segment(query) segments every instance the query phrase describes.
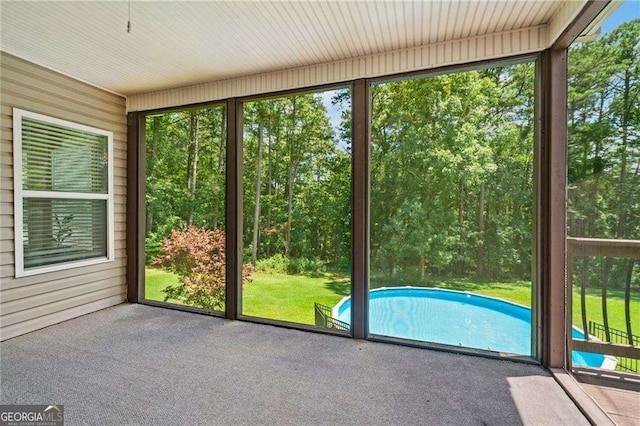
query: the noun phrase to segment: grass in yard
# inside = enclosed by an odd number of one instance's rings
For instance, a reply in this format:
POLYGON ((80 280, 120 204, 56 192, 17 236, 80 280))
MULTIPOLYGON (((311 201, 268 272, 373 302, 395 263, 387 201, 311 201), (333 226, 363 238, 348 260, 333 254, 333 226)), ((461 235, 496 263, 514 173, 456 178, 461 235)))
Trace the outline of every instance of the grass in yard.
MULTIPOLYGON (((165 301, 165 296, 164 289, 170 285, 174 285, 178 283, 178 277, 177 275, 158 268, 151 268, 147 267, 145 270, 145 299, 157 301, 165 301)), ((173 303, 179 302, 174 300, 168 300, 173 303)))
MULTIPOLYGON (((276 274, 270 274, 255 272, 252 281, 245 284, 243 290, 243 315, 314 325, 315 321, 314 312, 314 301, 332 307, 339 302, 342 298, 350 293, 350 282, 349 277, 328 273, 315 276, 276 274)), ((155 268, 146 268, 145 279, 146 279, 145 294, 145 299, 164 301, 164 290, 167 286, 178 283, 178 275, 155 268)), ((173 304, 177 302, 170 300, 173 304)))
POLYGON ((314 301, 333 308, 344 296, 350 295, 350 281, 349 277, 328 273, 313 277, 300 275, 270 274, 255 272, 253 276, 253 281, 245 284, 243 291, 243 311, 244 315, 308 324, 314 324, 314 301))
MULTIPOLYGON (((327 273, 317 276, 256 273, 253 276, 253 281, 246 283, 243 289, 243 314, 251 316, 308 324, 314 324, 314 301, 333 308, 345 296, 350 295, 350 280, 347 275, 331 273, 327 273)), ((527 306, 531 306, 531 283, 524 281, 479 283, 463 280, 452 280, 446 279, 425 281, 421 286, 466 291, 502 299, 527 306)), ((177 282, 177 275, 154 268, 147 268, 145 298, 153 300, 164 301, 164 288, 177 282)), ((624 310, 624 291, 610 290, 608 294, 608 310, 609 326, 626 332, 624 310)), ((588 289, 586 299, 588 319, 602 324, 602 314, 600 294, 598 289, 588 289)), ((634 334, 640 332, 638 321, 640 317, 640 295, 636 292, 632 293, 631 315, 634 320, 634 334)), ((575 290, 574 295, 573 323, 581 329, 582 325, 581 319, 579 290, 575 290)), ((372 288, 391 285, 375 278, 372 282, 372 288)))

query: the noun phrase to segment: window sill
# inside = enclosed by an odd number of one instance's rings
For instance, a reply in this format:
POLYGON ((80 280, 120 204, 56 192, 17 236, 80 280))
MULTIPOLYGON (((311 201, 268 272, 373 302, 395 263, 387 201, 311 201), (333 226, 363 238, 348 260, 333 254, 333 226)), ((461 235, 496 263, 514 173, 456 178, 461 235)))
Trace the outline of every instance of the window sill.
POLYGON ((16 266, 15 278, 25 277, 59 271, 83 267, 105 263, 112 262, 115 260, 105 257, 99 257, 101 258, 96 258, 79 261, 68 262, 38 267, 34 267, 26 270, 21 270, 16 266))

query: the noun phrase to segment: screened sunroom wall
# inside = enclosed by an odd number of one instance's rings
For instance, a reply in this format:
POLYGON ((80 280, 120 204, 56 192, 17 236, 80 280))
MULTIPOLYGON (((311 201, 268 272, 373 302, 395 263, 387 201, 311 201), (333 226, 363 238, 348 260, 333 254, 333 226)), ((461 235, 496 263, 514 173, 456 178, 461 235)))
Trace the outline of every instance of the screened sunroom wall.
POLYGON ((3 52, 0 57, 2 81, 0 92, 2 133, 0 145, 1 160, 0 191, 0 338, 3 340, 120 303, 126 300, 125 251, 126 229, 126 122, 125 99, 3 52), (13 107, 105 130, 113 133, 115 257, 113 261, 84 267, 77 267, 15 279, 14 214, 13 107))

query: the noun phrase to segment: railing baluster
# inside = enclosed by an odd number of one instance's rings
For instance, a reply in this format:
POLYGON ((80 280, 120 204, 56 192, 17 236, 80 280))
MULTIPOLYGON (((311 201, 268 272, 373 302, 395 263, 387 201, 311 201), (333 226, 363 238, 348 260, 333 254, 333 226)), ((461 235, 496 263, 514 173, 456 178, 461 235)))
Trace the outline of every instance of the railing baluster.
POLYGON ((625 315, 626 325, 627 331, 628 343, 633 346, 634 342, 631 325, 630 307, 631 289, 631 283, 635 260, 631 259, 628 263, 626 279, 625 288, 625 315))
POLYGON ((605 257, 604 270, 602 285, 602 306, 603 324, 605 328, 605 334, 606 342, 611 342, 609 329, 607 309, 607 290, 609 278, 609 274, 612 266, 612 259, 608 257, 605 257))
MULTIPOLYGON (((573 322, 574 277, 576 269, 577 271, 574 255, 574 242, 571 238, 567 238, 566 248, 567 252, 566 256, 567 280, 565 294, 566 303, 565 326, 565 331, 567 344, 566 351, 566 362, 568 369, 572 369, 573 322)), ((532 340, 532 348, 537 343, 536 340, 532 340)))
MULTIPOLYGON (((617 356, 617 367, 622 370, 633 372, 640 372, 638 369, 638 359, 636 358, 623 357, 617 356)), ((605 339, 604 334, 605 329, 603 325, 589 320, 589 333, 596 338, 603 340, 605 339)), ((627 332, 613 328, 609 329, 612 339, 612 343, 619 344, 625 344, 628 339, 627 332)), ((632 336, 633 346, 638 346, 640 342, 640 336, 632 336)))
POLYGON ((586 305, 586 284, 590 259, 589 257, 584 257, 583 262, 583 267, 581 275, 581 310, 582 320, 584 335, 585 340, 589 341, 589 336, 587 324, 586 305))
POLYGON ((347 323, 332 317, 332 310, 330 307, 314 302, 315 316, 315 323, 317 326, 321 326, 325 328, 333 328, 344 331, 349 331, 351 326, 347 323))

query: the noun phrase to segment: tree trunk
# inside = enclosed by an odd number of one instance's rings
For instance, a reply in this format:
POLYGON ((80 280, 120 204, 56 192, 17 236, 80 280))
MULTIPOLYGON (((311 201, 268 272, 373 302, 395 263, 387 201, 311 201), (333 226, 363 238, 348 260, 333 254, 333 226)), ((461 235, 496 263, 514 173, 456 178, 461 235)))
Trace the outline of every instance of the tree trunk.
MULTIPOLYGON (((275 158, 273 162, 272 178, 273 182, 273 198, 270 205, 279 205, 279 191, 280 187, 279 182, 280 177, 279 174, 279 163, 281 159, 280 153, 281 147, 280 143, 282 134, 279 127, 275 139, 275 158)), ((270 209, 269 216, 271 218, 271 210, 270 209)), ((270 241, 274 241, 272 237, 270 237, 270 241)), ((276 251, 279 249, 276 245, 276 251)), ((269 221, 271 225, 271 219, 269 221)), ((284 194, 283 197, 284 200, 284 194)), ((277 224, 277 218, 276 221, 277 224)))
MULTIPOLYGON (((462 241, 462 236, 461 234, 462 230, 464 209, 463 200, 464 194, 462 181, 459 181, 458 187, 459 191, 458 205, 457 212, 458 232, 462 241)), ((460 242, 457 250, 459 258, 456 263, 456 272, 460 274, 464 273, 463 250, 460 242)))
MULTIPOLYGON (((266 229, 270 231, 271 225, 271 206, 273 202, 271 197, 272 193, 272 135, 273 123, 271 123, 269 134, 267 139, 268 159, 267 181, 268 199, 266 221, 266 229)), ((266 244, 266 256, 269 257, 271 256, 271 238, 268 237, 266 244)))
MULTIPOLYGON (((596 137, 594 149, 593 174, 595 178, 591 185, 591 187, 588 195, 590 205, 595 206, 596 204, 597 194, 599 186, 599 182, 601 175, 599 168, 601 166, 599 161, 602 141, 596 137)), ((596 230, 596 218, 592 212, 587 215, 587 223, 585 227, 586 235, 582 232, 577 235, 593 237, 596 230)), ((606 96, 606 93, 602 92, 600 96, 598 118, 597 122, 601 124, 604 114, 604 104, 606 96)))
POLYGON ((194 212, 195 208, 195 199, 197 184, 198 153, 199 147, 199 123, 197 113, 193 112, 191 114, 191 133, 190 156, 191 160, 188 180, 188 187, 190 192, 189 213, 187 222, 188 226, 193 225, 194 212))
POLYGON ((293 192, 295 175, 293 163, 289 166, 288 181, 288 185, 287 216, 287 220, 285 234, 285 256, 289 256, 291 247, 291 239, 292 217, 293 192))
MULTIPOLYGON (((218 159, 217 170, 218 176, 224 173, 224 162, 226 154, 225 150, 226 144, 226 124, 224 115, 221 114, 221 125, 220 140, 218 150, 218 159)), ((224 195, 226 191, 226 177, 222 182, 222 188, 216 188, 214 195, 215 199, 213 205, 213 228, 217 230, 219 220, 220 210, 220 206, 224 199, 224 195)))
POLYGON ((629 70, 625 71, 624 85, 622 123, 621 121, 622 131, 622 150, 620 162, 620 171, 619 180, 620 180, 618 192, 618 221, 616 229, 616 237, 619 238, 623 237, 625 233, 627 211, 624 207, 625 202, 629 201, 625 199, 627 176, 627 165, 628 159, 627 152, 629 131, 629 120, 630 104, 629 100, 630 82, 629 70))
POLYGON ((263 138, 263 125, 261 121, 258 126, 257 164, 256 181, 255 206, 254 215, 253 232, 252 251, 251 264, 255 267, 257 260, 257 256, 259 240, 259 229, 260 207, 261 183, 262 154, 263 138))
MULTIPOLYGON (((158 145, 160 122, 160 117, 158 116, 153 117, 152 136, 152 143, 151 156, 147 170, 148 170, 147 178, 155 176, 155 166, 157 162, 158 145)), ((145 236, 147 236, 152 232, 153 228, 153 219, 154 221, 153 206, 148 204, 146 206, 146 213, 145 236)))
POLYGON ((477 248, 476 261, 476 275, 479 277, 484 277, 485 273, 484 265, 485 261, 485 256, 484 233, 485 229, 484 222, 485 198, 485 187, 484 182, 480 188, 478 199, 478 210, 477 214, 478 226, 478 231, 479 239, 477 248))
MULTIPOLYGON (((288 174, 288 190, 287 213, 287 221, 285 233, 285 255, 289 257, 291 250, 292 216, 293 193, 294 187, 295 174, 297 166, 297 161, 295 158, 295 130, 293 127, 290 132, 290 146, 288 174)), ((292 126, 296 126, 296 115, 297 111, 296 106, 296 97, 293 98, 292 126)))

